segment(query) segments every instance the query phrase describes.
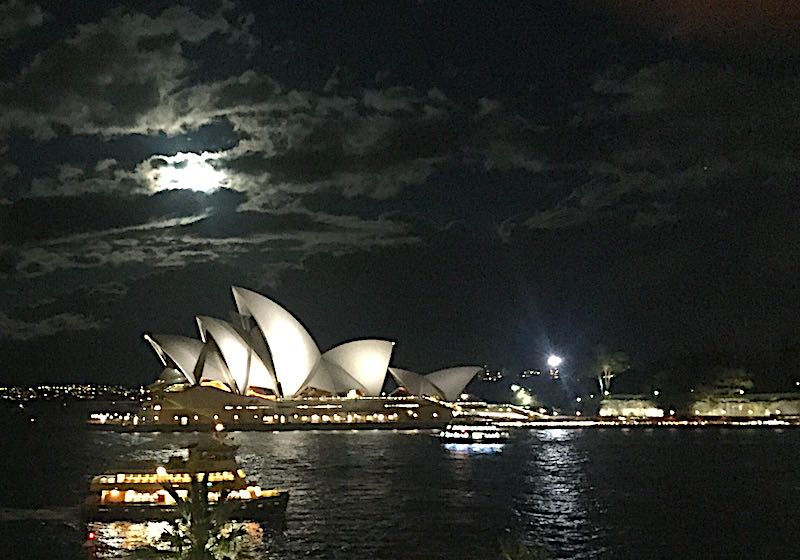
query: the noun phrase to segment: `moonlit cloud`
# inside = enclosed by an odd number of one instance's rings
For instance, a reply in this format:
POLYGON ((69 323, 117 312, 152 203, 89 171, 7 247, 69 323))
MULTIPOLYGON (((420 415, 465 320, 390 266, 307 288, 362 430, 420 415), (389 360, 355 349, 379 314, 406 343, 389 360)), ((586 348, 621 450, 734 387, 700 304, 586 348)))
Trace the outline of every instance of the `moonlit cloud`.
POLYGON ((176 189, 187 189, 205 192, 228 186, 229 182, 226 174, 214 165, 215 160, 219 159, 219 154, 204 152, 200 154, 190 153, 179 153, 173 156, 164 156, 156 155, 137 166, 136 171, 144 177, 153 191, 176 189))

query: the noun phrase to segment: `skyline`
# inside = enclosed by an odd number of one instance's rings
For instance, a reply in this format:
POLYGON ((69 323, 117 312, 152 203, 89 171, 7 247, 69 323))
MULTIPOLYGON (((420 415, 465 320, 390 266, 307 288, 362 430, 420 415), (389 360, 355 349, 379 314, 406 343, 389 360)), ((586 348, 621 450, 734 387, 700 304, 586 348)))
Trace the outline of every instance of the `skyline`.
POLYGON ((364 334, 397 341, 392 366, 427 372, 456 363, 485 363, 515 371, 543 365, 551 351, 565 357, 564 373, 579 371, 596 343, 627 352, 638 366, 691 353, 731 353, 753 362, 763 353, 800 343, 798 181, 799 6, 776 0, 735 10, 720 2, 677 1, 655 14, 647 3, 620 0, 453 8, 445 3, 423 2, 363 10, 351 3, 164 3, 143 11, 133 3, 0 3, 0 346, 3 384, 86 380, 136 385, 154 380, 160 370, 141 334, 156 332, 195 336, 194 315, 227 316, 230 285, 257 290, 293 310, 324 348, 364 334))

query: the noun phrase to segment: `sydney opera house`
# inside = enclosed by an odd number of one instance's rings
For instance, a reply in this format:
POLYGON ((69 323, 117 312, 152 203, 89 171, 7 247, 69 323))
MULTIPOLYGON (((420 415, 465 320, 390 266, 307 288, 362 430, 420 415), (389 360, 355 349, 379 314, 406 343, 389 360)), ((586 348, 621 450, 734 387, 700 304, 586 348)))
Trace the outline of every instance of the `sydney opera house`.
POLYGON ((164 367, 162 374, 150 388, 151 396, 134 420, 139 428, 172 426, 190 428, 204 425, 259 429, 291 428, 314 424, 329 427, 375 426, 384 427, 438 425, 452 418, 454 406, 467 385, 482 368, 471 366, 447 368, 424 375, 390 366, 395 342, 376 339, 362 339, 346 342, 322 352, 304 326, 288 311, 271 299, 250 290, 233 287, 236 309, 228 321, 205 316, 196 317, 200 338, 171 335, 145 335, 164 367))

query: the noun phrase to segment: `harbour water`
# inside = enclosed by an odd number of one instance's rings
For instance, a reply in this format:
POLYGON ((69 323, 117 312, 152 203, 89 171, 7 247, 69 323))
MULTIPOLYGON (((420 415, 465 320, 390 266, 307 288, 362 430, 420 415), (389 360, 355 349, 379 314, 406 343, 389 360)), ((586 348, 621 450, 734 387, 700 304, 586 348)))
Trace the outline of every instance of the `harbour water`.
MULTIPOLYGON (((291 490, 286 526, 277 534, 261 533, 263 556, 274 559, 397 560, 499 558, 499 540, 505 537, 546 546, 554 559, 785 559, 798 558, 800 506, 800 430, 731 428, 593 428, 518 430, 500 451, 444 446, 428 433, 380 431, 230 433, 227 440, 239 445, 239 459, 249 476, 264 487, 281 486, 291 490)), ((4 422, 0 473, 0 549, 8 559, 57 558, 87 558, 82 543, 86 530, 77 519, 76 507, 85 495, 88 477, 120 461, 152 458, 165 460, 194 439, 191 434, 122 434, 86 430, 75 413, 50 410, 28 423, 19 415, 4 422)))

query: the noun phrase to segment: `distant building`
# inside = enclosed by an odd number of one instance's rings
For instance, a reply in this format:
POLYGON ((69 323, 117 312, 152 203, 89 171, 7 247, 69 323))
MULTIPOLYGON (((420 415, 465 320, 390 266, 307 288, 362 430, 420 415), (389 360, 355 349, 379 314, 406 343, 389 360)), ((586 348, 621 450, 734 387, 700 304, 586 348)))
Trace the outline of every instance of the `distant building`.
POLYGON ((482 369, 483 369, 482 374, 480 379, 485 382, 492 382, 492 383, 501 381, 505 375, 505 369, 494 369, 490 368, 485 364, 482 369))
POLYGON ((600 404, 599 416, 606 417, 656 418, 660 418, 664 416, 664 410, 659 407, 655 402, 640 395, 616 395, 612 398, 607 398, 602 400, 600 404))
POLYGON ((764 393, 733 396, 729 395, 723 396, 711 396, 696 400, 690 406, 690 413, 696 416, 707 417, 734 417, 759 418, 781 416, 800 416, 800 393, 764 393))

